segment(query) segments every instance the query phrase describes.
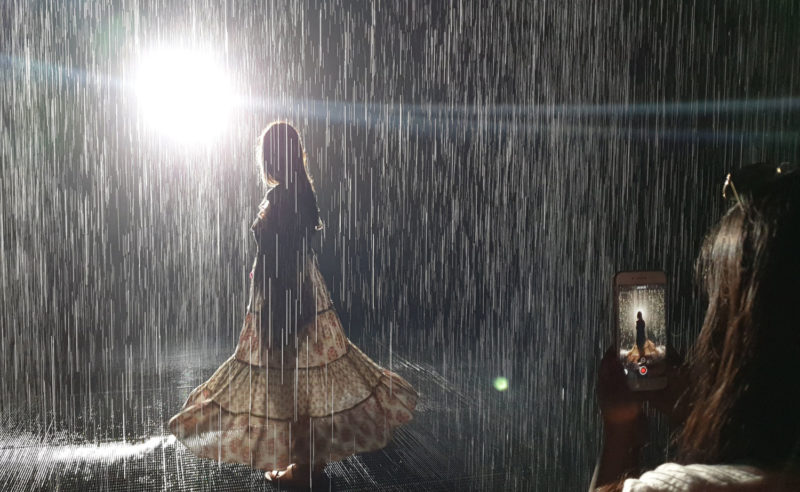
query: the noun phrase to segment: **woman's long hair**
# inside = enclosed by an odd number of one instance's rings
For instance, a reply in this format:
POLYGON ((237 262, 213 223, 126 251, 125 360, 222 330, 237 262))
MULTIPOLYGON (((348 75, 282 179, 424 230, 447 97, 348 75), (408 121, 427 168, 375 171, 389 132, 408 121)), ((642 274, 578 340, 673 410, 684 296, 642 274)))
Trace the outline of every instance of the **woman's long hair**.
MULTIPOLYGON (((262 179, 266 187, 271 190, 275 189, 282 194, 294 198, 291 202, 300 221, 299 226, 316 230, 321 229, 321 223, 312 181, 307 166, 306 157, 299 134, 288 122, 277 121, 267 126, 260 136, 257 151, 257 159, 262 179)), ((266 197, 261 208, 266 206, 266 197)))
POLYGON ((744 196, 726 214, 705 240, 697 265, 697 271, 707 293, 709 302, 703 326, 690 359, 692 367, 692 388, 687 396, 690 402, 689 416, 677 439, 681 461, 707 463, 746 463, 770 469, 797 468, 800 454, 800 173, 792 172, 777 177, 757 196, 744 196))

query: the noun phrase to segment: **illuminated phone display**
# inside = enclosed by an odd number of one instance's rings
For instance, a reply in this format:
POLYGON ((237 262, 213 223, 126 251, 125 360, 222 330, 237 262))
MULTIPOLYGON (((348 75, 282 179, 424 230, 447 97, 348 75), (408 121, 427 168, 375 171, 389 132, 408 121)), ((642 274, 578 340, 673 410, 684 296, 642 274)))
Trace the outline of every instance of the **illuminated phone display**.
POLYGON ((620 360, 625 370, 629 387, 634 390, 649 390, 662 388, 666 385, 665 370, 666 343, 665 302, 665 284, 643 284, 641 285, 617 285, 617 319, 619 351, 620 360))

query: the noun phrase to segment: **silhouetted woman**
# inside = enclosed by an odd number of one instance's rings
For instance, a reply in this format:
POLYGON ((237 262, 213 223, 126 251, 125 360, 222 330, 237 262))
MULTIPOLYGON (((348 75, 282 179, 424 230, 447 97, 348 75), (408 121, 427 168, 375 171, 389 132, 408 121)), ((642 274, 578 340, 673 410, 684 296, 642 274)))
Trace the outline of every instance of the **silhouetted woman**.
POLYGON ((705 241, 698 263, 698 276, 702 279, 709 301, 704 323, 690 359, 688 378, 680 370, 671 374, 667 390, 634 394, 627 389, 624 373, 612 350, 604 359, 599 374, 598 394, 604 421, 604 447, 595 478, 604 490, 669 491, 800 490, 800 310, 800 172, 759 164, 740 169, 727 179, 724 194, 734 203, 705 241), (645 438, 641 400, 645 399, 666 412, 677 426, 678 463, 668 463, 633 480, 625 477, 638 475, 638 455, 645 438))
POLYGON ((260 137, 259 158, 264 183, 269 187, 262 208, 251 228, 259 248, 252 271, 249 303, 236 352, 205 382, 191 393, 182 411, 170 420, 170 430, 197 456, 233 463, 243 463, 267 471, 267 478, 294 485, 309 485, 312 476, 319 476, 326 462, 338 460, 355 453, 380 449, 390 441, 394 428, 411 420, 418 395, 403 378, 377 365, 346 338, 311 247, 311 238, 321 227, 315 194, 306 169, 305 156, 298 133, 287 122, 271 123, 260 137))
POLYGON ((636 331, 636 343, 638 350, 639 359, 645 356, 645 347, 646 339, 645 322, 641 311, 637 312, 636 331))

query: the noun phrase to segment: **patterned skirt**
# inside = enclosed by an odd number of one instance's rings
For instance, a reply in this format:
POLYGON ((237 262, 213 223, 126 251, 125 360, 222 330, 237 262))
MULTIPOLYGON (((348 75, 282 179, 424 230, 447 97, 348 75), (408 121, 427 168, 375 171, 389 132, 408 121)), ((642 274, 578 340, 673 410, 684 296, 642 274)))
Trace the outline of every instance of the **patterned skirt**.
MULTIPOLYGON (((337 313, 331 308, 326 289, 319 298, 318 306, 323 307, 312 326, 307 327, 296 350, 289 354, 278 351, 262 351, 257 328, 250 313, 246 318, 236 353, 220 366, 210 379, 192 391, 181 411, 170 420, 169 427, 172 433, 197 456, 232 463, 241 463, 265 470, 282 469, 292 463, 318 465, 344 458, 355 453, 373 451, 385 447, 392 437, 395 428, 411 420, 417 400, 417 392, 402 377, 377 365, 345 337, 337 313)), ((311 265, 316 282, 322 281, 315 264, 311 265)))

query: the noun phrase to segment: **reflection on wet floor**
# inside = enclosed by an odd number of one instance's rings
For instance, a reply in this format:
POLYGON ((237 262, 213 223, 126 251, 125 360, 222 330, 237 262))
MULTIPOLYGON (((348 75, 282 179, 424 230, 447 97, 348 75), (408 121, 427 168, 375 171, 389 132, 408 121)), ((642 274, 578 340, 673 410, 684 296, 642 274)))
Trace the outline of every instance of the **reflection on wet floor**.
MULTIPOLYGON (((208 377, 225 357, 194 350, 165 356, 158 364, 139 366, 139 371, 126 371, 124 366, 106 377, 124 383, 104 392, 78 385, 70 392, 50 393, 5 403, 0 420, 0 490, 274 490, 258 471, 243 465, 221 464, 195 457, 167 432, 165 422, 178 410, 191 389, 208 377), (89 416, 71 418, 70 405, 82 410, 74 414, 89 416), (30 409, 55 408, 45 416, 30 409), (40 398, 48 398, 48 405, 42 405, 40 398)), ((386 450, 357 455, 325 467, 329 481, 314 488, 324 490, 528 490, 530 468, 521 463, 512 467, 510 459, 525 457, 525 453, 508 453, 507 435, 501 430, 509 425, 511 396, 507 391, 500 399, 489 384, 467 396, 462 388, 457 388, 432 367, 410 362, 393 354, 393 369, 408 379, 419 391, 421 396, 413 423, 398 430, 386 450)))

